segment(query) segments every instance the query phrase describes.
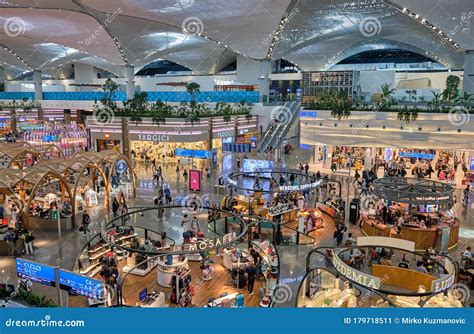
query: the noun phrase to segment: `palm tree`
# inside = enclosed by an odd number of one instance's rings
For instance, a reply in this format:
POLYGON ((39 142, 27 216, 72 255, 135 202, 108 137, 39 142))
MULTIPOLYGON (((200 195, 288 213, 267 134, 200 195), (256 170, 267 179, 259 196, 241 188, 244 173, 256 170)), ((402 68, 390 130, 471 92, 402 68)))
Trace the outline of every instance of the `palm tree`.
POLYGON ((471 104, 472 103, 474 98, 474 94, 470 94, 465 91, 464 90, 463 95, 461 95, 457 96, 454 101, 455 101, 455 103, 459 104, 464 107, 464 108, 469 109, 471 104))
POLYGON ((443 92, 442 94, 442 98, 443 102, 451 102, 457 98, 458 94, 458 87, 460 82, 460 78, 457 76, 453 75, 449 75, 446 80, 446 88, 443 92))
POLYGON ((432 100, 428 102, 429 108, 430 106, 431 111, 438 112, 439 112, 442 104, 442 93, 436 93, 435 91, 431 91, 433 95, 433 99, 432 100))
POLYGON ((396 89, 391 87, 391 85, 387 83, 385 83, 380 86, 382 92, 382 96, 381 100, 379 104, 379 109, 386 110, 390 108, 390 106, 394 103, 392 95, 395 93, 396 89))

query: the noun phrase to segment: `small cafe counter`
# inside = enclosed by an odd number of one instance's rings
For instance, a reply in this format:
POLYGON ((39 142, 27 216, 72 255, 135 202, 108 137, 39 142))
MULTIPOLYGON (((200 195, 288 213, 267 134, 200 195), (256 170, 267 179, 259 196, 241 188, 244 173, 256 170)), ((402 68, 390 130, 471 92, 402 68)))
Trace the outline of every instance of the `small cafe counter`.
POLYGON ((414 270, 402 268, 396 266, 392 266, 372 264, 372 275, 378 277, 382 280, 384 285, 390 286, 396 288, 402 288, 408 290, 412 292, 417 292, 422 285, 426 290, 430 290, 433 281, 438 278, 432 275, 419 272, 414 270))
POLYGON ((444 224, 439 224, 436 226, 425 228, 402 226, 400 229, 400 234, 397 234, 395 230, 389 226, 382 223, 375 219, 368 218, 366 215, 362 215, 363 223, 363 233, 368 236, 376 236, 397 238, 414 242, 416 250, 426 250, 430 248, 436 249, 439 243, 438 239, 441 238, 441 229, 449 226, 450 230, 448 244, 448 248, 451 249, 457 246, 459 234, 459 222, 450 225, 444 224))

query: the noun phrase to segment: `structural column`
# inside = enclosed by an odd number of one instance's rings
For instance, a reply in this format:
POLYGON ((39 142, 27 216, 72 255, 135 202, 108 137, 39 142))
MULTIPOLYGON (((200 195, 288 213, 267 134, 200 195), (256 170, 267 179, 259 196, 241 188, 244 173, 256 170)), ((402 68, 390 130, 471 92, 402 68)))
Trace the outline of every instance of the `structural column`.
POLYGON ((71 110, 69 109, 64 109, 64 121, 66 125, 70 125, 71 123, 71 110))
POLYGON ((130 99, 134 97, 135 91, 135 82, 134 67, 130 66, 126 66, 126 95, 127 99, 130 99))
POLYGON ((465 54, 464 69, 463 90, 469 94, 474 94, 474 50, 468 50, 465 54))
POLYGON ((260 61, 260 74, 258 80, 259 85, 259 89, 260 101, 265 103, 269 101, 269 96, 270 78, 269 80, 270 73, 271 63, 270 65, 270 60, 265 59, 260 61))
POLYGON ((128 126, 129 122, 129 118, 125 117, 122 117, 122 138, 121 142, 122 148, 122 152, 130 161, 131 159, 130 144, 129 135, 129 131, 128 126))
POLYGON ((42 78, 42 74, 41 71, 35 70, 33 73, 33 77, 35 93, 35 100, 43 100, 42 78))

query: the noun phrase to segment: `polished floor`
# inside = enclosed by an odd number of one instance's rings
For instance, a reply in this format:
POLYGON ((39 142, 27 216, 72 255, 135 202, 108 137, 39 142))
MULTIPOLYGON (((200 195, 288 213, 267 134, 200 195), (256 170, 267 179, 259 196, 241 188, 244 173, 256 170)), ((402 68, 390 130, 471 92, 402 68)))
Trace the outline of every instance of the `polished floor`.
MULTIPOLYGON (((278 246, 280 261, 280 282, 288 285, 291 289, 292 295, 286 300, 276 306, 294 306, 297 289, 306 272, 306 254, 316 246, 334 246, 332 225, 328 223, 327 228, 315 231, 311 235, 315 240, 314 244, 302 246, 278 246)), ((79 253, 87 243, 91 236, 84 237, 77 229, 62 234, 62 259, 59 259, 59 249, 57 239, 57 233, 39 230, 33 231, 36 238, 35 243, 35 254, 23 257, 36 261, 69 269, 74 268, 79 253)), ((155 212, 150 212, 138 217, 131 223, 160 232, 166 231, 169 237, 181 244, 183 228, 180 223, 187 208, 166 211, 164 220, 158 220, 155 212)), ((236 167, 236 156, 229 155, 220 158, 218 168, 213 169, 210 177, 203 176, 203 188, 199 196, 204 200, 218 200, 222 196, 215 193, 214 188, 220 175, 226 175, 236 167)), ((146 206, 151 206, 156 193, 151 170, 139 165, 137 169, 138 183, 138 198, 129 200, 129 206, 133 207, 146 206)), ((462 221, 458 248, 452 252, 453 257, 458 258, 467 245, 474 245, 474 210, 456 206, 457 215, 462 221)), ((182 177, 177 181, 174 165, 163 165, 165 183, 170 186, 173 198, 182 198, 189 195, 187 187, 182 177)), ((0 258, 1 274, 1 282, 16 282, 16 276, 14 258, 0 258)), ((90 227, 93 235, 99 233, 103 222, 108 220, 111 216, 101 206, 92 210, 93 222, 90 227)), ((288 167, 296 167, 299 162, 311 161, 310 152, 295 150, 291 155, 282 157, 283 161, 288 167)), ((350 196, 354 197, 354 190, 352 184, 347 187, 347 176, 337 173, 331 176, 342 182, 342 197, 347 198, 347 188, 350 189, 350 196)), ((56 299, 56 289, 34 285, 34 290, 51 298, 56 299)), ((324 259, 315 256, 312 260, 313 264, 324 265, 324 259)), ((350 226, 348 231, 360 236, 360 229, 356 226, 350 226)), ((198 217, 204 226, 207 212, 199 212, 198 217)), ((461 189, 457 189, 457 198, 460 198, 461 189)), ((212 231, 205 231, 208 236, 213 236, 212 231)), ((204 165, 200 164, 198 168, 204 169, 204 165)), ((316 172, 315 166, 309 171, 316 172)), ((63 293, 65 301, 67 296, 63 293)))

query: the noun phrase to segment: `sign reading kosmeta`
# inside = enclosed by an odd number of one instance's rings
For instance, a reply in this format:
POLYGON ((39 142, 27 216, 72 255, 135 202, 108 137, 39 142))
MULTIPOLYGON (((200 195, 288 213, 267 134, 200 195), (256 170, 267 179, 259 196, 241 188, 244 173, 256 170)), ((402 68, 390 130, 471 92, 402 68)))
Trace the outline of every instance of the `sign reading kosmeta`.
POLYGON ((338 272, 342 275, 346 277, 350 280, 360 285, 369 287, 377 290, 380 289, 381 283, 380 278, 373 276, 367 274, 356 270, 345 263, 341 260, 336 253, 333 257, 333 264, 338 272))
POLYGON ((199 240, 195 243, 190 244, 189 247, 189 251, 191 251, 202 252, 210 249, 223 247, 237 240, 237 234, 234 232, 225 235, 221 237, 213 239, 207 239, 199 240))

